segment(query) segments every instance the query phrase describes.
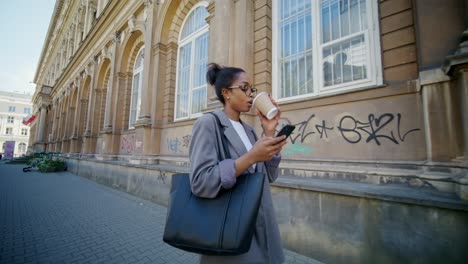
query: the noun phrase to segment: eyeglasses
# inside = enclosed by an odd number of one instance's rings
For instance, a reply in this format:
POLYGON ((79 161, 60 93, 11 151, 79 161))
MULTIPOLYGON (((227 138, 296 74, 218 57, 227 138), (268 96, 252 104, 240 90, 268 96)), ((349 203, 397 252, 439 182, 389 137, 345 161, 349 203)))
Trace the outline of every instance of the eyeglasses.
POLYGON ((257 89, 251 85, 249 84, 242 84, 244 85, 240 85, 228 87, 226 88, 231 89, 237 89, 237 88, 242 90, 247 96, 254 96, 254 98, 257 92, 257 89))

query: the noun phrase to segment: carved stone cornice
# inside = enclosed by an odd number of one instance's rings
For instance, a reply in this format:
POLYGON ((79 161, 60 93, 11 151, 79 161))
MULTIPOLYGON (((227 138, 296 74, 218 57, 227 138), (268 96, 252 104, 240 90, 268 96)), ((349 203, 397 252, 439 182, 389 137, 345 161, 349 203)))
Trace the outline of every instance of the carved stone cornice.
POLYGON ((93 12, 97 10, 97 6, 93 3, 95 2, 90 2, 88 6, 89 10, 91 10, 91 12, 93 12))
POLYGON ((112 35, 112 39, 111 40, 112 44, 120 44, 121 42, 121 38, 122 34, 121 33, 123 32, 119 31, 115 31, 112 35))
POLYGON ((117 77, 119 81, 124 80, 126 80, 128 78, 129 74, 126 72, 118 72, 117 75, 117 77))
POLYGON ((160 42, 153 45, 152 50, 153 55, 155 55, 161 52, 162 53, 167 53, 167 46, 164 44, 160 42))
POLYGON ((178 44, 175 42, 171 42, 166 45, 167 48, 167 52, 172 52, 177 51, 178 47, 178 44))
POLYGON ((135 15, 132 15, 128 20, 127 24, 128 24, 129 31, 132 32, 135 30, 135 25, 136 27, 137 20, 135 15))
POLYGON ((448 75, 452 75, 455 69, 465 68, 468 67, 468 29, 465 29, 465 30, 462 34, 461 40, 457 49, 454 54, 447 56, 444 62, 443 69, 444 73, 448 75))
POLYGON ((212 2, 207 6, 207 10, 209 14, 205 19, 205 20, 209 25, 214 16, 215 10, 215 4, 216 3, 212 2))
POLYGON ((143 18, 144 16, 144 21, 146 22, 149 15, 152 11, 154 7, 153 3, 155 2, 152 0, 144 0, 145 10, 144 8, 144 13, 143 18))
POLYGON ((92 135, 92 134, 91 130, 86 130, 85 132, 84 130, 83 137, 91 137, 92 135))

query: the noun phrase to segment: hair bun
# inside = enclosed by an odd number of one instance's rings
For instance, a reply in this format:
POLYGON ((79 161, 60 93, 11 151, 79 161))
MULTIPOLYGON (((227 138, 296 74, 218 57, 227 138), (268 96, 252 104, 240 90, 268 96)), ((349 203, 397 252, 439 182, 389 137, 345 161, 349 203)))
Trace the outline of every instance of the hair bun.
POLYGON ((216 81, 218 73, 222 70, 222 67, 219 65, 215 63, 210 63, 209 65, 208 63, 208 68, 206 76, 207 81, 210 85, 214 85, 216 81))

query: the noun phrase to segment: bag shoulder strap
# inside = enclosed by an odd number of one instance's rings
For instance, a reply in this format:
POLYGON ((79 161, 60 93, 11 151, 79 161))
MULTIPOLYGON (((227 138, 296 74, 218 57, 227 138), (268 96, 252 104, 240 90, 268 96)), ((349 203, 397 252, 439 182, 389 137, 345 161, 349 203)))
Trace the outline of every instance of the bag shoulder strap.
MULTIPOLYGON (((220 130, 223 134, 221 138, 222 146, 224 150, 225 156, 228 159, 232 158, 231 157, 228 147, 228 143, 226 138, 224 134, 224 130, 222 125, 220 121, 218 116, 212 112, 209 112, 209 114, 213 115, 215 118, 218 126, 220 130)), ((217 133, 216 136, 217 138, 217 133)))

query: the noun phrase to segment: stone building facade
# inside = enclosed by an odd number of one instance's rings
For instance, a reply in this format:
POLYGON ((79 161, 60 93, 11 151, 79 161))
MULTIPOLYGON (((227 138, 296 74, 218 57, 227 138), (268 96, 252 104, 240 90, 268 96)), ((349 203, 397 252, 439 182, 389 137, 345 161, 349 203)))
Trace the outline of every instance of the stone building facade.
MULTIPOLYGON (((188 149, 193 122, 203 113, 221 107, 204 78, 207 62, 243 67, 259 91, 269 92, 277 99, 282 111, 281 124, 295 124, 297 128, 282 153, 281 176, 272 189, 283 241, 286 247, 327 263, 398 262, 415 262, 436 263, 442 261, 461 263, 468 255, 468 114, 468 1, 462 0, 391 0, 154 0, 136 1, 95 0, 57 0, 35 76, 36 92, 33 98, 35 118, 31 140, 36 149, 60 153, 68 159, 70 169, 80 175, 162 204, 167 204, 171 174, 188 170, 188 149)), ((253 111, 241 117, 261 131, 253 111)))
POLYGON ((2 153, 3 158, 5 158, 5 151, 6 141, 15 141, 14 153, 14 157, 18 157, 27 153, 29 145, 30 127, 22 123, 23 119, 32 113, 31 95, 22 93, 0 91, 0 144, 1 148, 0 153, 2 153))

